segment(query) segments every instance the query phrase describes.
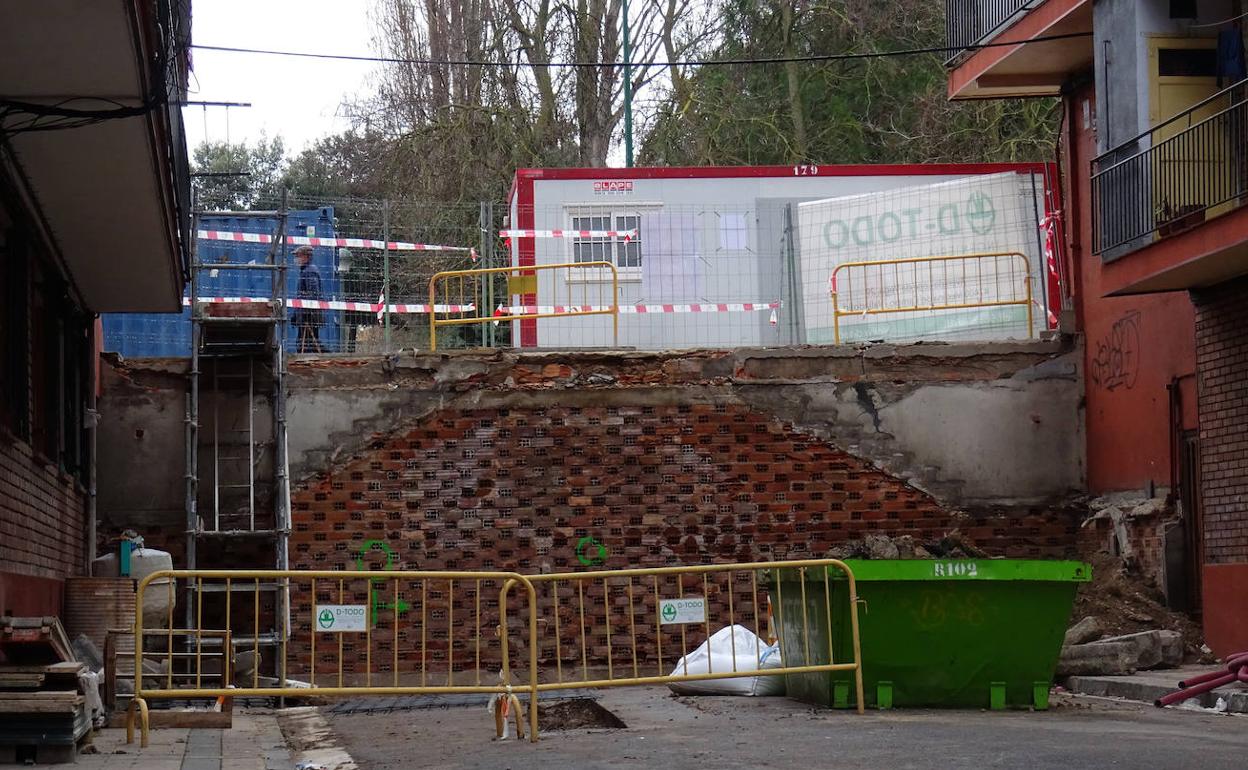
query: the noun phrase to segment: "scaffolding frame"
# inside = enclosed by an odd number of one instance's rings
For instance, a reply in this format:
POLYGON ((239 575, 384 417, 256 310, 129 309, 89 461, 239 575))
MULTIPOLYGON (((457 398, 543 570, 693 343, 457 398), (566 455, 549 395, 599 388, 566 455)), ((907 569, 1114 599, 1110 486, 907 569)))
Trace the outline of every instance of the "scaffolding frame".
MULTIPOLYGON (((287 263, 287 203, 285 191, 278 211, 205 212, 193 209, 192 233, 197 233, 201 217, 209 214, 276 221, 276 230, 265 262, 254 264, 201 261, 197 238, 190 244, 191 352, 185 413, 185 493, 187 568, 193 570, 211 566, 223 568, 255 568, 253 564, 201 565, 200 544, 208 538, 258 538, 272 543, 272 566, 279 571, 289 569, 288 543, 291 526, 285 386, 285 346, 288 340, 287 263), (270 311, 264 317, 241 317, 209 313, 198 301, 202 271, 263 270, 270 272, 270 311), (271 375, 270 410, 272 414, 272 492, 267 498, 272 510, 257 528, 257 467, 264 454, 256 439, 256 402, 258 378, 266 363, 271 375), (246 434, 246 454, 223 455, 221 407, 226 395, 222 380, 246 380, 246 428, 230 432, 246 434), (202 408, 205 395, 211 395, 212 423, 211 440, 212 511, 200 511, 202 408), (246 490, 247 511, 243 522, 237 513, 222 514, 222 490, 246 490), (223 479, 222 462, 247 464, 246 481, 223 479), (223 374, 220 367, 226 361, 245 362, 246 373, 223 374), (205 364, 211 364, 211 380, 205 383, 205 364)), ((288 638, 290 625, 289 584, 285 579, 263 586, 276 594, 270 631, 253 630, 253 636, 232 635, 234 646, 277 646, 288 638)), ((194 613, 210 587, 194 583, 188 584, 185 618, 188 629, 194 622, 194 613)), ((275 661, 274 674, 285 684, 285 660, 275 661)), ((242 448, 242 442, 227 445, 242 448)))

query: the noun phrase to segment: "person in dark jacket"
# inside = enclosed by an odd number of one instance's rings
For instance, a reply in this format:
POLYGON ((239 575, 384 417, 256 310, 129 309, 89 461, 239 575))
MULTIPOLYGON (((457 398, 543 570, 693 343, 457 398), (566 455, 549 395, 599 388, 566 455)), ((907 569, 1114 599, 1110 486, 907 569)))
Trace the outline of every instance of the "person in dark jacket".
MULTIPOLYGON (((294 320, 298 330, 297 352, 302 353, 323 353, 319 338, 320 329, 323 319, 323 311, 315 308, 297 308, 294 315, 294 320)), ((321 277, 317 268, 312 264, 313 250, 311 246, 300 246, 294 253, 299 269, 299 276, 297 288, 297 298, 301 300, 322 300, 321 277)))

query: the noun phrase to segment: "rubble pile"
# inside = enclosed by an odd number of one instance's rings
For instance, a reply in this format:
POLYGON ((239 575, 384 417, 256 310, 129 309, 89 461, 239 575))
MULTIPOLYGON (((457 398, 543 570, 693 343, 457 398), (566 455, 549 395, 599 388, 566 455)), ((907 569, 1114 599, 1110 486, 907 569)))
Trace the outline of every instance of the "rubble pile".
POLYGON ((922 543, 909 535, 891 537, 880 534, 870 534, 859 540, 851 540, 833 547, 826 554, 826 558, 845 559, 921 559, 952 558, 990 558, 986 553, 966 541, 958 530, 954 529, 938 540, 922 543))
POLYGON ((1057 676, 1130 674, 1138 670, 1176 667, 1186 662, 1206 662, 1212 659, 1203 645, 1199 625, 1185 615, 1163 606, 1161 593, 1152 586, 1122 558, 1102 552, 1092 556, 1093 577, 1091 582, 1080 585, 1072 617, 1076 622, 1067 631, 1057 671, 1057 676))

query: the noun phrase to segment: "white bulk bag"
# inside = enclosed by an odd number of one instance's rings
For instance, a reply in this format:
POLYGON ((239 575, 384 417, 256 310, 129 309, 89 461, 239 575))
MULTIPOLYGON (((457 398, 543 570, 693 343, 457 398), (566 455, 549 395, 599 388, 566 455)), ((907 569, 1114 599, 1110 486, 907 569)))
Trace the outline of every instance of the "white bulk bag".
MULTIPOLYGON (((753 632, 741 625, 733 625, 719 630, 700 646, 679 660, 670 675, 730 673, 780 668, 782 664, 778 645, 769 646, 753 632)), ((737 677, 673 682, 668 685, 675 694, 690 695, 744 695, 759 696, 784 695, 784 682, 782 676, 737 677)))

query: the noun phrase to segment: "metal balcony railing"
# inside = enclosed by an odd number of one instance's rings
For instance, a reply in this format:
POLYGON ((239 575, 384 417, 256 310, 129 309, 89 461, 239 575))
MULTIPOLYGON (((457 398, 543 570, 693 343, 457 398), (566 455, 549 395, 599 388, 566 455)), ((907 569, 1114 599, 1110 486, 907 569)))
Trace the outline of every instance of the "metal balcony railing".
POLYGON ((958 50, 950 52, 946 64, 952 64, 965 53, 965 49, 987 40, 1022 13, 1039 4, 1036 0, 946 0, 946 21, 947 45, 958 50))
POLYGON ((1094 251, 1108 261, 1145 246, 1159 239, 1191 228, 1248 202, 1248 79, 1224 89, 1096 158, 1093 162, 1091 184, 1093 211, 1094 251))

